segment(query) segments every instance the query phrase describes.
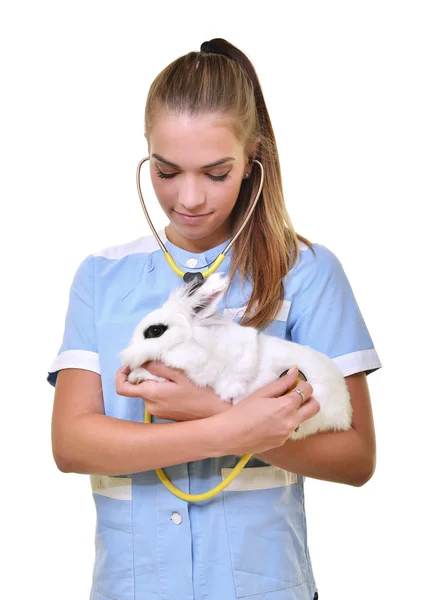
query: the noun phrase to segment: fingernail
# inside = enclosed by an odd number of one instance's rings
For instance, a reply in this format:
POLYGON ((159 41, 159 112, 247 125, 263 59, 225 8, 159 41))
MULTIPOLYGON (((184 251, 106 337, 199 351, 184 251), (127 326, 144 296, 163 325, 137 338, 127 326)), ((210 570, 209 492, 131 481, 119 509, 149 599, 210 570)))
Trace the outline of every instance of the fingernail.
POLYGON ((288 372, 288 375, 290 375, 294 374, 298 372, 298 368, 295 366, 294 366, 290 368, 288 372))

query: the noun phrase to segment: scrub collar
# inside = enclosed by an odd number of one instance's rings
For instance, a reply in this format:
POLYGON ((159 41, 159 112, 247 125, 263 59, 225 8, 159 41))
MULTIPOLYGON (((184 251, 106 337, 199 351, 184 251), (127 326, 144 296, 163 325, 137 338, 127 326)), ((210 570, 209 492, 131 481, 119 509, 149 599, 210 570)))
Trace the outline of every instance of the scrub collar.
MULTIPOLYGON (((192 270, 196 269, 200 270, 210 265, 231 241, 232 237, 229 238, 219 245, 200 253, 191 252, 180 248, 168 240, 165 233, 165 227, 159 230, 158 229, 158 234, 169 252, 172 256, 175 262, 186 270, 192 270)), ((231 247, 226 256, 229 257, 232 251, 231 247)))

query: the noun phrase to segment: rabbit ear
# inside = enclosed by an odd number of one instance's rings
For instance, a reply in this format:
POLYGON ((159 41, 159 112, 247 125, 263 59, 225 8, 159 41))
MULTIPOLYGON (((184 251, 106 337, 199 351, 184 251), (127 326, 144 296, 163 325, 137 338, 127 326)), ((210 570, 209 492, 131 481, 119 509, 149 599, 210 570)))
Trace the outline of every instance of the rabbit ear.
POLYGON ((214 273, 198 283, 195 281, 190 282, 185 289, 185 293, 187 302, 197 316, 198 319, 202 320, 215 313, 217 305, 224 292, 227 288, 229 279, 228 277, 224 277, 219 273, 214 273))

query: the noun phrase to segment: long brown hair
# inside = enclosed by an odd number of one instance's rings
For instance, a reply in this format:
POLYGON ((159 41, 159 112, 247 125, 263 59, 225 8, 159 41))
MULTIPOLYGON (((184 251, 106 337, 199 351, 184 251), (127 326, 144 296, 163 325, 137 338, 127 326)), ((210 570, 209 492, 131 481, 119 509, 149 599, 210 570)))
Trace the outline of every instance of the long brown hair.
MULTIPOLYGON (((253 65, 244 53, 224 39, 216 38, 202 44, 200 52, 190 52, 169 64, 154 80, 149 90, 145 110, 145 131, 148 138, 153 120, 160 111, 173 114, 186 114, 193 116, 211 113, 217 113, 226 117, 238 140, 243 144, 246 155, 260 161, 264 170, 264 179, 262 191, 252 216, 232 247, 229 276, 230 286, 238 269, 240 284, 245 278, 251 282, 252 292, 240 324, 263 330, 277 316, 284 298, 284 288, 283 279, 294 265, 300 253, 299 241, 303 242, 315 253, 311 242, 295 232, 284 202, 279 157, 274 133, 259 81, 253 65)), ((250 177, 242 181, 240 192, 230 217, 233 236, 243 222, 247 209, 256 196, 260 184, 261 168, 254 162, 250 177)))

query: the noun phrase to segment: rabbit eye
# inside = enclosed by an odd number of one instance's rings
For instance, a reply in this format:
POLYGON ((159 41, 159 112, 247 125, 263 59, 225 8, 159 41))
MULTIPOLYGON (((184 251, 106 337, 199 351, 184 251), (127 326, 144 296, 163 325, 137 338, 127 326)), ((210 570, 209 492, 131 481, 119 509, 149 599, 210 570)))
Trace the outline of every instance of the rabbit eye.
POLYGON ((144 338, 156 338, 161 336, 168 328, 168 326, 161 324, 156 324, 158 325, 153 325, 148 327, 144 332, 144 338))

